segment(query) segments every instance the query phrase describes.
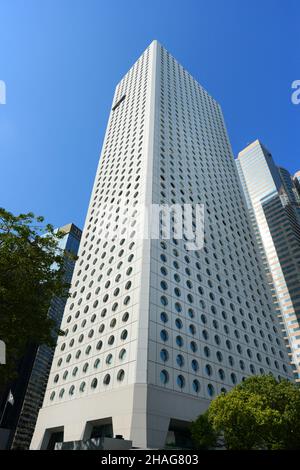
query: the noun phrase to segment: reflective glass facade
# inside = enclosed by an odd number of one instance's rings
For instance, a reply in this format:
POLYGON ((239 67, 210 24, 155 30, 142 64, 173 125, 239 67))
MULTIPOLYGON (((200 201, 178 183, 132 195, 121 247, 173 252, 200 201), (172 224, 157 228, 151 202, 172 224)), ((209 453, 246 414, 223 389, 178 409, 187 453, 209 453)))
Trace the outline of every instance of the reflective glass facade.
POLYGON ((273 295, 274 303, 284 331, 287 347, 295 372, 295 379, 299 381, 300 365, 300 250, 299 199, 296 187, 289 172, 283 168, 277 168, 269 151, 257 140, 240 152, 236 161, 240 178, 245 195, 252 222, 264 261, 269 282, 273 295))

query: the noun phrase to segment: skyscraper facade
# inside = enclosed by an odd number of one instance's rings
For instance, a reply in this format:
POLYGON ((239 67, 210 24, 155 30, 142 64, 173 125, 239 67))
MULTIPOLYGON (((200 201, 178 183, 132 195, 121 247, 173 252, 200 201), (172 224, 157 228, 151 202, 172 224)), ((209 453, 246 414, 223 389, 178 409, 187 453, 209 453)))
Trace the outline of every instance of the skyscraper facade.
MULTIPOLYGON (((24 356, 20 361, 17 379, 13 383, 8 385, 6 390, 2 395, 2 406, 4 407, 9 389, 13 393, 14 399, 14 404, 7 407, 3 422, 3 427, 10 429, 9 439, 7 443, 7 447, 13 449, 29 449, 39 410, 42 405, 54 353, 54 349, 44 345, 38 346, 33 344, 29 346, 24 356)), ((59 241, 59 248, 70 254, 76 255, 78 251, 81 234, 81 230, 73 224, 68 224, 60 228, 61 232, 65 233, 64 237, 59 241)), ((66 302, 66 298, 53 297, 48 314, 55 322, 59 329, 61 322, 66 302)), ((75 259, 66 256, 64 265, 65 269, 65 282, 70 284, 75 264, 75 259)))
POLYGON ((205 410, 213 397, 251 375, 271 372, 277 377, 291 377, 287 354, 273 306, 263 267, 249 219, 224 123, 220 106, 174 58, 155 40, 117 85, 90 202, 72 283, 72 297, 67 301, 62 326, 67 334, 58 341, 43 406, 40 413, 31 445, 32 449, 53 447, 56 441, 86 441, 96 436, 119 434, 133 441, 134 447, 162 448, 173 436, 183 435, 188 423, 205 410), (188 250, 184 239, 173 236, 168 239, 134 237, 135 223, 131 223, 132 237, 106 237, 106 231, 113 227, 117 230, 127 214, 127 208, 148 207, 154 205, 192 205, 201 203, 205 206, 204 247, 200 250, 188 250))
POLYGON ((259 243, 273 295, 274 302, 284 333, 286 343, 297 382, 300 378, 300 226, 299 212, 300 208, 298 193, 292 178, 288 171, 281 167, 276 167, 271 154, 261 142, 257 140, 239 153, 237 161, 238 170, 259 243))
POLYGON ((298 171, 294 174, 293 178, 293 182, 297 191, 298 197, 300 201, 300 171, 298 171))
POLYGON ((282 185, 282 191, 286 196, 286 201, 292 208, 294 214, 298 220, 298 223, 300 223, 300 196, 297 187, 297 178, 293 177, 289 172, 289 171, 282 167, 277 166, 280 177, 282 185))

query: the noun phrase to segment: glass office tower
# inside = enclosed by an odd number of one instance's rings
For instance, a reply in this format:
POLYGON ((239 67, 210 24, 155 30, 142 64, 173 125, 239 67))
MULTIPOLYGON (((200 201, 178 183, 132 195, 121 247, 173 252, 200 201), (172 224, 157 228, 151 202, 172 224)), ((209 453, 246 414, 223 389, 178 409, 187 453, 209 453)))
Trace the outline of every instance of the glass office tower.
POLYGON ((297 197, 300 202, 300 171, 298 171, 294 174, 293 178, 293 182, 295 186, 297 193, 297 197))
POLYGON ((219 104, 197 82, 157 41, 153 41, 116 87, 115 93, 79 250, 79 256, 72 282, 72 296, 67 303, 62 324, 67 336, 59 338, 43 405, 31 444, 32 449, 53 448, 58 441, 79 447, 95 437, 121 435, 140 448, 160 448, 171 442, 177 444, 184 439, 187 425, 206 409, 211 399, 224 390, 228 390, 249 375, 272 372, 276 377, 291 377, 287 354, 248 214, 219 104), (135 220, 129 225, 133 236, 107 238, 106 233, 112 226, 116 231, 131 210, 133 218, 137 207, 145 207, 141 217, 146 219, 147 207, 154 205, 193 205, 202 203, 205 208, 204 245, 202 249, 189 250, 185 240, 174 236, 168 238, 135 237, 135 220))
POLYGON ((282 167, 276 167, 271 154, 260 141, 256 140, 239 153, 237 161, 237 166, 249 209, 252 216, 252 220, 264 260, 270 285, 272 289, 274 302, 284 333, 291 362, 295 371, 295 377, 298 382, 300 375, 300 251, 300 209, 298 193, 290 173, 282 167))

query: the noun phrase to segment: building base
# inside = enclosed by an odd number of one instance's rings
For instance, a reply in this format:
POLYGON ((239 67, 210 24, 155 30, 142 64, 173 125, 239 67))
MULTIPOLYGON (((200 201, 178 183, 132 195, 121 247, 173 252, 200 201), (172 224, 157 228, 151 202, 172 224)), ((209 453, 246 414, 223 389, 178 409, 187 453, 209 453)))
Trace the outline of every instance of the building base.
POLYGON ((209 400, 199 398, 149 385, 137 384, 106 392, 100 393, 42 408, 40 412, 30 448, 34 450, 41 449, 54 449, 58 442, 85 441, 95 438, 121 436, 127 441, 132 441, 133 448, 152 449, 164 448, 166 444, 173 443, 176 434, 178 435, 182 431, 183 440, 190 422, 205 411, 209 404, 209 400))

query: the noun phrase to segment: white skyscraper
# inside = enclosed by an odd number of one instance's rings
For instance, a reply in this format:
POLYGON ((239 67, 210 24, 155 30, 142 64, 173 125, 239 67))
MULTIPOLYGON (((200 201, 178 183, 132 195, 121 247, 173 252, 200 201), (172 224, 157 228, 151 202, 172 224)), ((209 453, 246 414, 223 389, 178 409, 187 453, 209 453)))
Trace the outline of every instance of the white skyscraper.
POLYGON ((167 439, 183 435, 187 424, 206 409, 210 399, 250 375, 271 372, 277 377, 291 377, 287 355, 248 217, 234 161, 219 105, 157 41, 153 41, 117 86, 110 115, 72 282, 72 296, 67 302, 62 327, 68 333, 58 341, 43 407, 40 412, 31 448, 46 448, 56 441, 84 441, 96 436, 121 434, 138 447, 163 447, 167 439), (154 204, 205 204, 205 237, 203 250, 187 251, 184 240, 175 239, 165 240, 106 238, 105 232, 124 223, 124 202, 132 208, 154 204))

